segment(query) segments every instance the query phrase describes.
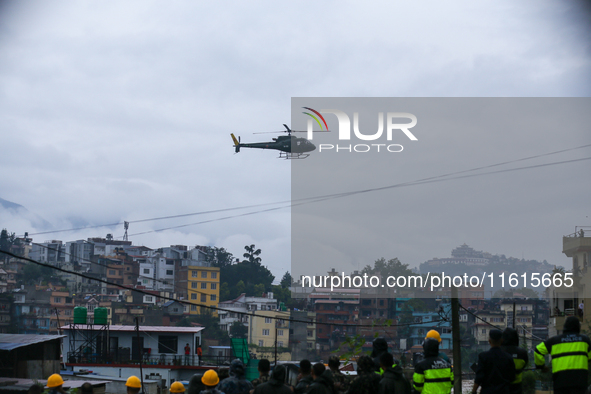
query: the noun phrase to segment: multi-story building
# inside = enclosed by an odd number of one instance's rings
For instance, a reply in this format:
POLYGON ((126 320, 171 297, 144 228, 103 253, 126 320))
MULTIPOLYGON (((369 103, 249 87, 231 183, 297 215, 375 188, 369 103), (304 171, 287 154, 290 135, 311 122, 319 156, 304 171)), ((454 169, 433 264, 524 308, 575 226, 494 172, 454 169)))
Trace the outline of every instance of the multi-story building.
POLYGON ((229 332, 231 327, 234 322, 239 322, 248 327, 249 323, 249 319, 248 314, 254 311, 273 311, 278 309, 277 300, 273 298, 273 293, 269 292, 263 297, 250 297, 243 293, 238 297, 232 300, 221 302, 218 305, 219 309, 224 309, 217 312, 220 319, 220 328, 221 328, 229 332))
POLYGON ((32 245, 32 249, 29 253, 30 258, 34 260, 55 265, 65 261, 65 247, 61 240, 52 240, 47 242, 32 245))
POLYGON ((249 351, 256 355, 256 358, 268 358, 270 359, 274 357, 275 347, 277 348, 277 361, 291 361, 291 354, 289 350, 290 338, 290 327, 289 323, 290 315, 290 311, 264 311, 258 310, 252 311, 249 317, 249 328, 248 335, 249 351))
POLYGON ((175 266, 177 288, 176 288, 179 299, 184 299, 192 303, 187 310, 190 315, 205 313, 206 309, 212 312, 214 316, 217 316, 217 307, 219 302, 220 280, 220 268, 211 266, 209 262, 202 260, 181 259, 176 261, 176 268, 175 266))

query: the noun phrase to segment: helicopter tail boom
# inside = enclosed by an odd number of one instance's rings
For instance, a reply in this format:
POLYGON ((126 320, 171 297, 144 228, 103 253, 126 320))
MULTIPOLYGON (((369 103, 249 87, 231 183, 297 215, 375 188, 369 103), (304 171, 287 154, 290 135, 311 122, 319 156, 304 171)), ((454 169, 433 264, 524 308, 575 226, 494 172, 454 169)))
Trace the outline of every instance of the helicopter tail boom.
POLYGON ((239 138, 241 137, 236 138, 232 132, 231 135, 231 136, 235 145, 235 152, 238 153, 240 152, 240 143, 239 138))

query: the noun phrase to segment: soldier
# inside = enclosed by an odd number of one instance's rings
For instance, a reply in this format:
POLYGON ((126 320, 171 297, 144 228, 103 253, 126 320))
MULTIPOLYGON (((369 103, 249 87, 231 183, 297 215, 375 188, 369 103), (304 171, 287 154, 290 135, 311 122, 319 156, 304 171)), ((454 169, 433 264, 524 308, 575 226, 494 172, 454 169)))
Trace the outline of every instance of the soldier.
POLYGON ((255 388, 259 385, 259 384, 268 382, 270 378, 269 374, 270 368, 270 363, 268 359, 261 359, 258 365, 259 377, 253 380, 252 383, 255 388))
POLYGON ((379 390, 380 375, 375 372, 375 365, 371 357, 364 355, 359 357, 358 361, 357 376, 351 383, 348 394, 376 394, 379 390))
POLYGON ((230 376, 222 381, 219 385, 219 390, 227 394, 248 394, 254 387, 250 381, 246 380, 245 375, 245 368, 243 363, 240 359, 236 359, 231 363, 229 372, 230 376))
POLYGON ((295 394, 302 394, 307 392, 308 388, 313 382, 313 378, 311 374, 311 369, 312 367, 310 361, 305 359, 300 362, 300 374, 298 377, 298 381, 295 388, 295 394))
POLYGON ((527 351, 523 348, 519 347, 519 337, 517 331, 508 327, 503 332, 502 344, 501 348, 506 352, 512 356, 516 370, 516 375, 515 379, 510 386, 510 394, 522 394, 522 377, 523 369, 528 365, 529 359, 527 351))
POLYGON ((348 391, 350 383, 348 377, 339 370, 340 365, 340 361, 338 357, 333 355, 328 359, 328 365, 333 376, 334 386, 337 394, 341 393, 345 393, 348 391))
POLYGON ((410 394, 411 390, 410 384, 404 375, 402 368, 398 365, 394 364, 394 359, 391 353, 383 353, 380 359, 380 366, 383 371, 382 378, 379 384, 379 394, 387 394, 391 393, 400 394, 410 394))
POLYGON ((257 386, 254 391, 255 394, 292 394, 291 388, 285 384, 286 374, 287 376, 286 369, 283 365, 277 365, 274 369, 268 382, 262 383, 257 386))

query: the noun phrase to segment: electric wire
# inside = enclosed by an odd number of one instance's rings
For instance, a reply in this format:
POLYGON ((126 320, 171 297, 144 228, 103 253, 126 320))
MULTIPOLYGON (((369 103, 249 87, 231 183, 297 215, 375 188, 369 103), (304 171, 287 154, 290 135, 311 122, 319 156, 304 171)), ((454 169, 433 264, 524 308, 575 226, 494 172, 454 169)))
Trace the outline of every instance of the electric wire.
POLYGON ((256 315, 253 310, 252 313, 235 311, 208 305, 201 304, 185 300, 180 300, 158 294, 158 295, 139 289, 129 287, 102 279, 90 277, 82 273, 68 270, 63 268, 40 262, 30 258, 19 256, 11 252, 0 250, 0 253, 41 266, 47 267, 58 271, 114 286, 129 291, 133 291, 145 295, 156 297, 164 300, 177 302, 186 305, 195 305, 207 309, 231 313, 235 313, 241 316, 249 316, 263 318, 268 318, 279 321, 287 321, 291 322, 331 326, 336 325, 343 327, 394 327, 407 326, 419 324, 434 323, 441 320, 434 320, 425 322, 417 323, 385 324, 356 324, 320 322, 314 319, 303 320, 299 319, 285 318, 273 316, 256 315))
MULTIPOLYGON (((526 157, 460 171, 425 178, 414 181, 376 188, 333 194, 322 196, 303 198, 291 201, 288 200, 276 202, 256 204, 244 206, 203 211, 198 212, 141 219, 126 221, 129 223, 137 223, 170 219, 215 213, 252 208, 271 205, 309 201, 313 202, 322 201, 326 198, 336 198, 344 196, 399 187, 425 183, 438 179, 480 170, 533 159, 557 154, 584 148, 590 147, 590 144, 580 146, 526 157)), ((112 227, 124 224, 124 221, 114 223, 73 228, 32 233, 29 236, 74 231, 106 227, 112 227)), ((590 158, 579 159, 536 165, 479 174, 474 174, 471 176, 477 176, 509 171, 514 171, 552 165, 561 164, 590 159, 590 158)), ((197 223, 178 226, 181 227, 211 222, 216 220, 211 220, 197 223)), ((225 220, 234 217, 244 216, 238 215, 223 218, 219 220, 225 220)), ((262 210, 249 213, 249 215, 266 211, 262 210)), ((167 228, 153 231, 163 231, 171 228, 167 228)), ((455 177, 450 179, 459 179, 464 177, 455 177)), ((145 233, 133 234, 138 235, 145 233)))

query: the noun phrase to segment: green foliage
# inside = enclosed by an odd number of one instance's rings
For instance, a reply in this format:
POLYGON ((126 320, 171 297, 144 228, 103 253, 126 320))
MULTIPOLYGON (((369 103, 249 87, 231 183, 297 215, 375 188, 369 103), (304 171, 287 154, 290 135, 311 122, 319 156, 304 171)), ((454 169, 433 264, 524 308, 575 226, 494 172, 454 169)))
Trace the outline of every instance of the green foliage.
POLYGON ((234 260, 233 254, 229 252, 224 248, 212 247, 208 247, 206 250, 207 255, 206 259, 215 267, 223 268, 231 265, 234 260))
POLYGON ((223 300, 229 300, 230 298, 230 292, 229 287, 227 282, 223 282, 220 287, 220 299, 223 300))
POLYGON ((352 336, 346 336, 343 342, 342 341, 337 349, 331 352, 339 354, 341 358, 345 358, 347 360, 356 360, 360 356, 365 354, 368 355, 372 352, 370 351, 364 352, 362 348, 366 341, 366 339, 359 334, 352 336))
POLYGON ((387 261, 382 257, 374 262, 374 266, 372 267, 368 265, 361 270, 361 274, 375 275, 379 275, 384 278, 391 276, 399 276, 403 275, 406 276, 411 275, 414 273, 408 268, 408 264, 404 264, 399 261, 398 258, 391 259, 387 261))
POLYGON ((191 323, 197 323, 203 326, 204 330, 202 332, 203 337, 213 339, 220 340, 221 343, 229 343, 229 338, 228 333, 220 328, 219 323, 219 318, 212 314, 211 310, 207 309, 198 315, 192 315, 182 319, 175 325, 181 327, 191 327, 191 323))
POLYGON ((46 283, 50 281, 53 277, 55 272, 49 267, 42 266, 31 263, 24 265, 22 271, 16 275, 21 284, 33 284, 41 282, 46 283))
POLYGON ((282 278, 280 284, 281 287, 285 288, 289 288, 292 284, 292 277, 289 271, 286 271, 286 272, 282 278))
POLYGON ((223 296, 220 294, 222 302, 223 301, 238 297, 241 293, 245 293, 249 295, 259 294, 260 295, 264 292, 272 291, 272 283, 275 278, 267 268, 261 264, 261 249, 256 249, 255 245, 245 246, 244 260, 238 263, 232 264, 225 264, 220 266, 220 276, 224 283, 227 283, 228 292, 223 296))
POLYGON ((246 338, 248 333, 248 327, 247 327, 242 323, 238 321, 235 321, 230 327, 230 336, 233 338, 246 338))
POLYGON ((263 295, 265 288, 266 287, 262 284, 256 284, 258 285, 254 285, 253 294, 256 297, 260 297, 263 295))

